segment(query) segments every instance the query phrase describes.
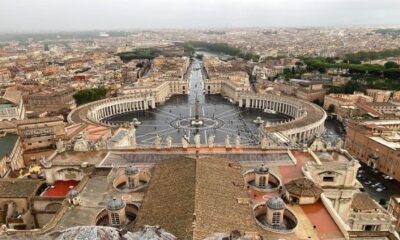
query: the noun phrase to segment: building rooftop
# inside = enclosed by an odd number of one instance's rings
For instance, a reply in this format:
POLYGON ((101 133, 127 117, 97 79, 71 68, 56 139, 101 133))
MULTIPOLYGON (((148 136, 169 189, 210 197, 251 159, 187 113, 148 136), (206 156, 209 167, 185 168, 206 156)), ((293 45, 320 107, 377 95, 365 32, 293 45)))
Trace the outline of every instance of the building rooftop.
POLYGON ((379 208, 379 207, 375 201, 371 199, 367 193, 357 193, 353 195, 353 197, 351 207, 353 210, 357 211, 374 210, 379 208))
POLYGON ((307 178, 299 178, 301 179, 296 179, 291 181, 285 185, 286 190, 290 193, 298 196, 305 197, 319 197, 323 191, 319 186, 309 179, 307 178))
POLYGON ((6 134, 5 136, 1 137, 0 138, 0 160, 3 159, 4 156, 9 155, 11 154, 18 140, 19 136, 14 134, 6 134))
POLYGON ((400 149, 400 143, 388 141, 381 137, 370 137, 368 138, 387 147, 392 149, 393 150, 400 149))
POLYGON ((64 197, 68 194, 67 193, 71 191, 71 189, 78 185, 80 183, 77 181, 70 180, 68 181, 56 181, 53 185, 48 187, 41 195, 41 196, 50 197, 64 197))
POLYGON ((44 182, 40 180, 26 179, 3 179, 1 180, 0 181, 0 198, 26 198, 34 196, 36 193, 41 184, 45 183, 44 182))
MULTIPOLYGON (((135 227, 137 229, 144 225, 158 225, 174 235, 179 239, 204 239, 214 233, 229 233, 235 230, 242 232, 251 232, 276 239, 283 235, 266 231, 256 225, 252 209, 248 202, 248 197, 244 189, 243 178, 240 172, 240 168, 237 162, 218 158, 207 157, 198 159, 181 157, 171 160, 159 162, 156 166, 141 208, 135 227)), ((296 239, 295 234, 288 234, 284 238, 296 239)))

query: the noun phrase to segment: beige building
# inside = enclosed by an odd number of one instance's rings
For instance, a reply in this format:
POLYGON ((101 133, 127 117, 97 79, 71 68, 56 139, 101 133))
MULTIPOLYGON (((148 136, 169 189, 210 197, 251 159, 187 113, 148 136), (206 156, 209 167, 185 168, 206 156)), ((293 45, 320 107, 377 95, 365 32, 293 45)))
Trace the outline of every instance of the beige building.
POLYGON ((0 178, 4 177, 11 171, 16 171, 24 167, 24 163, 22 155, 22 149, 19 136, 14 134, 5 134, 2 136, 0 136, 0 178))
POLYGON ((373 101, 376 102, 385 102, 389 101, 390 98, 392 94, 392 91, 388 91, 376 89, 367 89, 366 92, 367 96, 373 97, 373 101))
POLYGON ((333 113, 337 114, 340 119, 348 118, 358 114, 359 112, 358 108, 357 103, 361 102, 365 102, 369 103, 373 101, 373 98, 365 95, 363 93, 359 93, 355 92, 354 94, 330 94, 325 96, 324 99, 324 103, 323 108, 327 111, 329 111, 333 110, 333 113))
POLYGON ((11 87, 0 91, 0 121, 7 121, 24 119, 25 117, 25 108, 23 102, 22 95, 21 91, 18 91, 15 87, 11 87))
POLYGON ((331 150, 323 148, 322 152, 312 153, 318 162, 306 164, 304 169, 305 175, 309 177, 323 188, 322 200, 327 199, 329 200, 333 208, 351 231, 364 233, 369 231, 376 232, 389 232, 393 223, 393 219, 388 212, 365 193, 359 191, 361 185, 356 178, 360 164, 346 151, 341 149, 331 150))
POLYGON ((369 197, 367 193, 355 193, 352 199, 351 208, 348 221, 350 228, 354 231, 390 231, 393 223, 394 219, 385 209, 369 197))
POLYGON ((391 196, 390 199, 388 207, 388 211, 396 220, 395 226, 397 232, 400 232, 400 198, 397 196, 391 196))
POLYGON ((299 87, 296 92, 296 97, 309 101, 315 101, 317 100, 321 102, 321 104, 324 99, 325 94, 326 96, 326 90, 324 89, 322 84, 310 84, 309 86, 299 87))
POLYGON ((385 121, 370 121, 362 123, 350 123, 348 127, 345 146, 348 151, 356 158, 372 167, 379 169, 382 172, 400 181, 400 135, 398 132, 398 126, 395 122, 399 123, 399 121, 385 121), (383 124, 393 122, 392 124, 383 124))
POLYGON ((66 110, 75 108, 76 106, 73 96, 74 92, 75 94, 75 89, 69 87, 61 89, 46 89, 36 93, 31 93, 24 96, 24 100, 26 107, 28 111, 45 112, 57 112, 66 109, 66 110))
POLYGON ((38 149, 51 148, 55 148, 58 139, 66 139, 65 123, 61 117, 48 117, 46 118, 30 119, 17 122, 17 131, 21 139, 24 150, 38 149))
POLYGON ((226 97, 235 102, 237 102, 240 94, 244 92, 248 92, 250 89, 249 76, 246 71, 245 66, 243 62, 233 62, 235 61, 225 62, 220 60, 216 58, 204 58, 204 65, 206 77, 204 83, 204 90, 206 94, 220 94, 226 97))
POLYGON ((318 156, 320 163, 321 164, 311 163, 305 166, 305 170, 311 179, 323 189, 325 195, 330 201, 333 207, 342 219, 348 219, 348 216, 351 204, 351 200, 354 193, 358 191, 359 185, 356 179, 357 172, 360 165, 356 160, 341 156, 342 161, 334 161, 334 157, 340 157, 338 156, 334 156, 335 152, 325 152, 318 156))
POLYGON ((393 93, 393 100, 397 102, 400 102, 400 91, 397 91, 393 93))
POLYGON ((7 229, 11 229, 26 230, 37 228, 31 207, 31 203, 32 199, 36 196, 39 189, 43 182, 39 180, 27 179, 23 180, 19 179, 18 180, 2 179, 0 182, 0 224, 5 225, 7 229))

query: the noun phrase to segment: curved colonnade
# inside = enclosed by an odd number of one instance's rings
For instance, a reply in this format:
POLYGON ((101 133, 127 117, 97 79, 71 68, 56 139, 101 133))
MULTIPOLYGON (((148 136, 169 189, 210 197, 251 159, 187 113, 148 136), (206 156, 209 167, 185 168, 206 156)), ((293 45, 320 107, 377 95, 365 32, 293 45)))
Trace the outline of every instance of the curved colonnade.
POLYGON ((156 107, 156 99, 153 94, 134 94, 105 99, 85 104, 73 110, 68 116, 68 122, 73 123, 82 123, 80 122, 92 123, 110 127, 118 125, 113 123, 105 122, 104 123, 104 119, 111 116, 128 112, 139 111, 145 110, 152 109, 156 107))
POLYGON ((313 140, 315 136, 321 135, 325 131, 324 123, 327 116, 326 112, 320 107, 312 103, 294 97, 273 95, 247 95, 239 97, 239 106, 241 107, 252 108, 275 111, 282 114, 292 117, 291 121, 269 125, 268 124, 262 129, 266 133, 274 133, 278 132, 282 134, 291 141, 296 142, 308 142, 313 140))
MULTIPOLYGON (((290 141, 295 142, 308 142, 314 139, 314 137, 324 132, 324 123, 327 116, 326 112, 320 107, 312 103, 288 96, 266 95, 244 95, 239 97, 238 102, 240 107, 261 109, 274 111, 292 117, 292 120, 287 122, 268 124, 262 129, 266 133, 280 133, 290 141)), ((152 109, 156 108, 157 98, 151 93, 147 94, 134 94, 101 100, 83 105, 71 112, 68 117, 68 121, 72 123, 87 122, 111 127, 119 124, 114 123, 104 122, 105 119, 113 115, 120 114, 128 112, 152 109)))

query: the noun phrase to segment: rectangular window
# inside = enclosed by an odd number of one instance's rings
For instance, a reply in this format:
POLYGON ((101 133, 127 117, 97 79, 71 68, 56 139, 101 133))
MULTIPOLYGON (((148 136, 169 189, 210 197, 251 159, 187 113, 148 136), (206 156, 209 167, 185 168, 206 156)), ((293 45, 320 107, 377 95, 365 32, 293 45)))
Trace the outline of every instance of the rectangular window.
POLYGON ((375 231, 376 227, 375 225, 363 225, 364 231, 375 231))
POLYGON ((275 225, 279 225, 280 223, 280 212, 274 212, 272 216, 272 224, 275 225))
POLYGON ((119 216, 117 213, 111 213, 111 225, 120 225, 120 221, 119 216))
POLYGON ((334 182, 334 177, 332 176, 324 176, 323 179, 324 182, 334 182))

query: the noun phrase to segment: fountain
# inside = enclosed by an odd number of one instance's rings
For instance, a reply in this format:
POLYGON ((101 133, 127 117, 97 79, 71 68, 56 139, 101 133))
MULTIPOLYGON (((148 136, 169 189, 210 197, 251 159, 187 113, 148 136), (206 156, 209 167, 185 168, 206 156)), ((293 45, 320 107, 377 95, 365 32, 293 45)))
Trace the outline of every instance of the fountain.
POLYGON ((264 119, 263 121, 262 119, 259 115, 255 120, 253 120, 254 123, 258 125, 260 125, 264 123, 264 119))
POLYGON ((135 127, 138 127, 141 123, 137 118, 133 118, 132 123, 135 127))

